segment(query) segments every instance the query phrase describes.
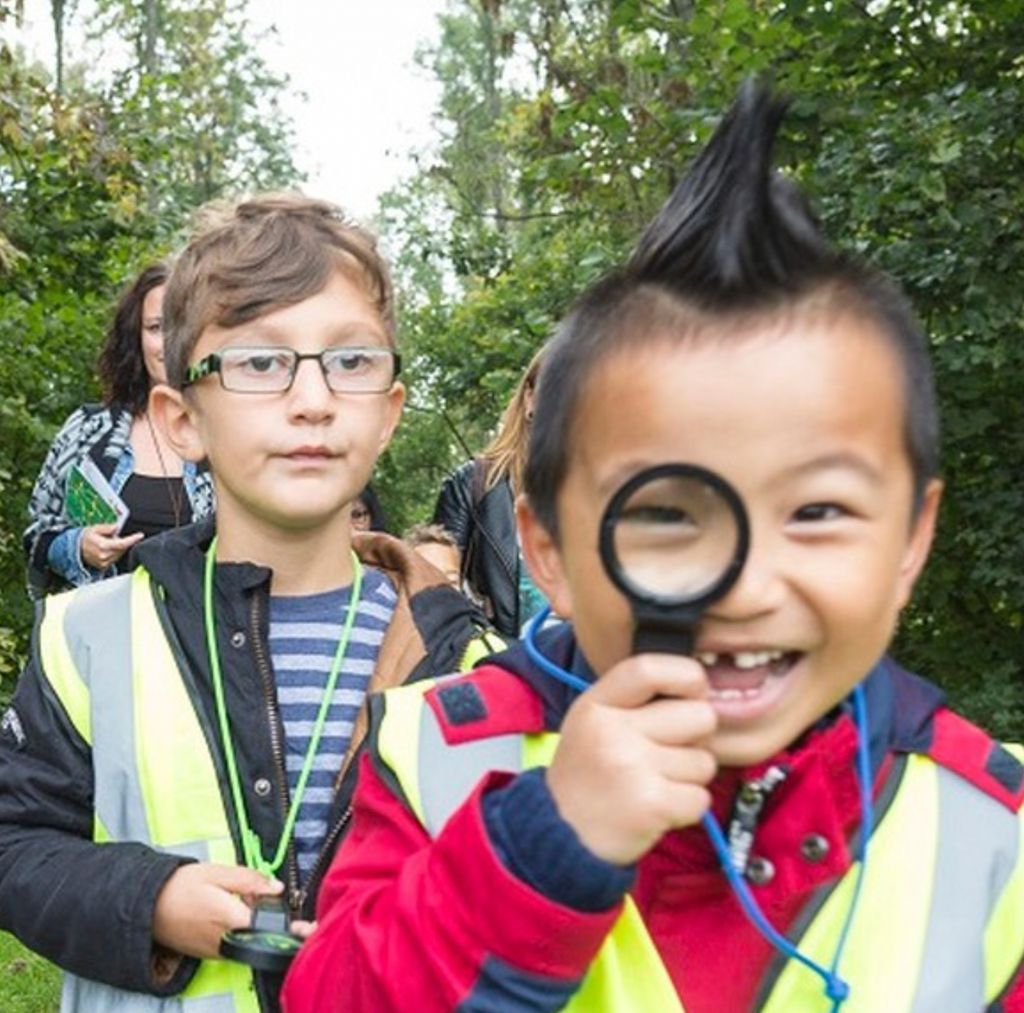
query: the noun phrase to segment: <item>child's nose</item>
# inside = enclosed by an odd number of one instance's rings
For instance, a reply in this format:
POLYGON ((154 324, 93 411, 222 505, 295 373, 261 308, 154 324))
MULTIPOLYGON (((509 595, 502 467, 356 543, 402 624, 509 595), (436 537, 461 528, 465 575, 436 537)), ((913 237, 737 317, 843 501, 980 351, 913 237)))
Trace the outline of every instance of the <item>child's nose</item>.
POLYGON ((707 616, 731 620, 748 619, 769 613, 781 605, 785 592, 785 585, 781 565, 781 560, 770 544, 752 538, 747 558, 736 582, 722 598, 711 605, 707 612, 707 616))
POLYGON ((320 364, 316 359, 303 359, 298 362, 289 395, 293 410, 302 414, 313 414, 318 416, 332 413, 334 406, 333 394, 328 386, 320 364))

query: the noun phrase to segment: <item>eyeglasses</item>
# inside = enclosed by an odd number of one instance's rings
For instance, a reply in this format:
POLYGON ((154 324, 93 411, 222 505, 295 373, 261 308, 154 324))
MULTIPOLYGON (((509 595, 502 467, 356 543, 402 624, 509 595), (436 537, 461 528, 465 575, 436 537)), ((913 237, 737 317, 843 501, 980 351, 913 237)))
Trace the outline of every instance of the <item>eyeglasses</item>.
POLYGON ((264 347, 251 348, 231 347, 208 355, 187 369, 183 386, 188 386, 213 373, 219 374, 221 386, 228 391, 246 393, 282 393, 291 388, 300 362, 307 359, 318 360, 326 385, 333 393, 380 393, 389 390, 400 371, 401 360, 398 352, 378 347, 342 347, 325 349, 318 353, 299 353, 290 348, 264 347))

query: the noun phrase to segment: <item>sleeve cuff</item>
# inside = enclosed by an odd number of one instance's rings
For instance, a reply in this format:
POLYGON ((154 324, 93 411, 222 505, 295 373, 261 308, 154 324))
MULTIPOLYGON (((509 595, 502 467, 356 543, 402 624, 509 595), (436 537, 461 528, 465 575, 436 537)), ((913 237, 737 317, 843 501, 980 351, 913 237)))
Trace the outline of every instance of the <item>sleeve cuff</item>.
POLYGON ((619 903, 634 881, 634 869, 611 864, 596 856, 580 841, 573 828, 560 816, 541 769, 533 769, 515 778, 507 787, 488 793, 482 800, 484 818, 488 835, 496 852, 511 873, 549 899, 567 907, 584 912, 606 911, 619 903))
POLYGON ((102 574, 86 565, 82 559, 81 546, 84 529, 80 527, 66 529, 56 536, 51 543, 47 555, 47 560, 51 568, 74 586, 80 586, 97 580, 102 574))

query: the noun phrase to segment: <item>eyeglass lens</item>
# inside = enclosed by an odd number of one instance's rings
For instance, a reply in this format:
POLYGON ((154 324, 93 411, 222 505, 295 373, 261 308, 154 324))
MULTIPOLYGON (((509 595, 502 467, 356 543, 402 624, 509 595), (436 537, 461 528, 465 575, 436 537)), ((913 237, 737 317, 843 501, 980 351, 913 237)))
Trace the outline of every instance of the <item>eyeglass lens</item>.
POLYGON ((319 353, 302 355, 288 348, 227 348, 220 353, 220 370, 223 386, 231 391, 274 392, 284 391, 290 388, 301 359, 317 359, 328 387, 337 393, 378 392, 387 390, 394 381, 394 358, 391 350, 378 348, 346 348, 326 349, 319 353))

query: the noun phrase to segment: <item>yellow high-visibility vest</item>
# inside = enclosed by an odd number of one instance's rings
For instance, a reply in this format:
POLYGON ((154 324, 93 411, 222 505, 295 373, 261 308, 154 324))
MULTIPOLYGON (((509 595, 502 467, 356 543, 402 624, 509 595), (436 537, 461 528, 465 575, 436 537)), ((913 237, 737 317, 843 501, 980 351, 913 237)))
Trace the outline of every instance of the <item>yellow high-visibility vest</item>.
MULTIPOLYGON (((873 833, 862 891, 843 954, 841 973, 851 988, 843 1013, 976 1013, 996 1002, 1011 982, 1024 954, 1024 819, 926 756, 912 754, 906 760, 893 798, 873 833)), ((378 755, 395 776, 415 816, 433 838, 488 771, 518 772, 549 763, 559 740, 556 733, 506 734, 449 745, 434 710, 423 700, 435 680, 388 691, 377 740, 378 755)), ((572 1013, 683 1013, 682 1003, 637 909, 628 896, 623 910, 576 994, 563 1009, 572 1013)), ((820 965, 830 965, 849 907, 860 863, 854 863, 820 902, 795 922, 807 925, 794 943, 820 965)), ((764 988, 755 1008, 766 1013, 816 1013, 830 1009, 820 977, 791 959, 764 988)), ((1019 747, 1009 747, 1019 759, 1024 757, 1019 747)))
MULTIPOLYGON (((94 838, 97 842, 138 841, 162 852, 230 865, 238 861, 213 760, 159 617, 149 573, 141 568, 130 574, 47 598, 39 635, 42 670, 79 734, 91 748, 94 783, 94 838)), ((162 999, 65 974, 60 1013, 122 1010, 137 1013, 260 1013, 251 969, 229 960, 203 961, 182 994, 162 999)))
MULTIPOLYGON (((208 744, 180 672, 158 611, 157 590, 146 570, 138 568, 133 573, 46 598, 39 636, 42 671, 78 733, 91 748, 94 785, 94 841, 139 841, 159 851, 222 864, 239 864, 240 858, 231 837, 225 801, 208 744)), ((66 973, 60 1013, 126 1010, 132 1013, 258 1013, 260 1007, 251 969, 230 960, 203 961, 184 992, 166 999, 121 990, 66 973)), ((469 641, 462 662, 465 667, 503 644, 491 635, 483 632, 469 641)))

